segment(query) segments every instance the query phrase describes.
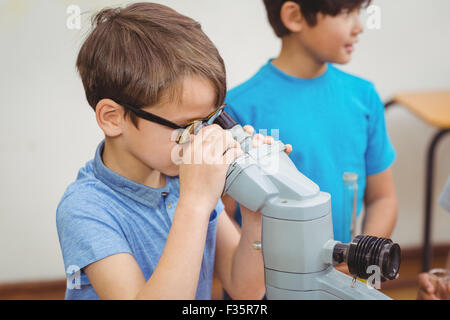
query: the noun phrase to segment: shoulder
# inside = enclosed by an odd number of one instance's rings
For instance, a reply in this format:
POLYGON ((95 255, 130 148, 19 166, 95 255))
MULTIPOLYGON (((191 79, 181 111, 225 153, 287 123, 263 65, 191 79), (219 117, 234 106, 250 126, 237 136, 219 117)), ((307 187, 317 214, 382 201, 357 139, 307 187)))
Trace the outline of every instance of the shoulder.
POLYGON ((344 93, 360 101, 366 106, 370 108, 373 107, 377 108, 383 104, 375 85, 372 81, 366 79, 348 72, 346 72, 333 65, 330 64, 331 70, 331 80, 342 89, 344 93))
POLYGON ((375 90, 374 83, 371 81, 351 73, 343 70, 332 64, 329 64, 330 70, 334 81, 336 81, 339 83, 347 85, 359 90, 370 91, 375 90))
POLYGON ((57 207, 56 214, 56 219, 58 227, 65 223, 70 223, 71 220, 82 217, 86 218, 98 216, 101 216, 110 211, 109 209, 113 199, 111 191, 107 186, 94 176, 91 170, 92 168, 92 162, 88 162, 84 168, 80 169, 76 180, 68 186, 61 199, 57 207))

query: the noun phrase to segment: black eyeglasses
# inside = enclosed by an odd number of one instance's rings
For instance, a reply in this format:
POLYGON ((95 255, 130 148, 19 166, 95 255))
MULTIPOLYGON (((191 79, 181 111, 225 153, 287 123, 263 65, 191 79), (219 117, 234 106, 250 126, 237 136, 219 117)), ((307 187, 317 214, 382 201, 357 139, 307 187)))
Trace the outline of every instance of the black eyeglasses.
POLYGON ((225 106, 225 103, 216 110, 209 114, 206 118, 193 120, 184 126, 180 126, 170 121, 158 116, 131 105, 124 103, 118 102, 121 106, 128 110, 133 112, 137 116, 143 119, 180 131, 180 132, 176 140, 176 144, 182 144, 190 141, 190 135, 195 134, 204 126, 213 124, 217 117, 221 115, 225 106))

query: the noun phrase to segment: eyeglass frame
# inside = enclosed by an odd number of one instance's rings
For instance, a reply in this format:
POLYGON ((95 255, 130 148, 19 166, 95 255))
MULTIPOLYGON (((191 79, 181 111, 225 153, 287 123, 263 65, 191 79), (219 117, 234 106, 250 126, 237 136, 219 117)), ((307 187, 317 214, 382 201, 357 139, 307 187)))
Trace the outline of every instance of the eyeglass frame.
MULTIPOLYGON (((155 123, 177 130, 183 130, 179 135, 175 142, 179 145, 188 141, 181 141, 182 137, 186 137, 185 133, 187 129, 191 129, 196 124, 206 125, 210 125, 221 115, 226 104, 223 104, 218 108, 209 114, 206 118, 193 120, 183 126, 179 126, 173 122, 151 113, 129 104, 120 102, 116 102, 125 109, 126 109, 134 113, 138 117, 151 122, 155 123)), ((189 134, 186 136, 190 136, 189 134)))

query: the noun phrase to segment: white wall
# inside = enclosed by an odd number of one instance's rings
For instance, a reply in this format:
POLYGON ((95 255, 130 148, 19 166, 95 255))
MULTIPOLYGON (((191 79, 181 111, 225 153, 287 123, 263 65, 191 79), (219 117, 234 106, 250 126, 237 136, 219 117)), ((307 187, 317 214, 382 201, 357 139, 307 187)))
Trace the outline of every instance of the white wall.
MULTIPOLYGON (((75 179, 78 169, 91 158, 102 135, 96 124, 93 112, 85 100, 81 82, 74 67, 77 51, 89 27, 88 17, 99 8, 126 2, 100 0, 96 1, 80 0, 62 1, 0 0, 0 103, 1 107, 0 130, 0 145, 2 152, 0 171, 0 282, 58 278, 64 277, 64 269, 55 226, 55 213, 56 207, 67 185, 75 179), (79 5, 83 13, 82 30, 69 30, 66 25, 67 16, 66 9, 71 4, 79 5)), ((367 31, 361 39, 352 62, 344 68, 375 82, 383 98, 387 99, 399 90, 430 89, 450 87, 450 22, 448 18, 450 4, 448 0, 421 1, 417 0, 379 0, 374 3, 382 8, 382 29, 367 31)), ((226 63, 230 88, 250 77, 263 64, 278 53, 279 43, 268 25, 261 0, 170 0, 161 2, 201 22, 205 31, 217 45, 226 63)), ((422 122, 399 106, 387 112, 388 129, 399 156, 394 166, 395 181, 400 203, 400 218, 393 238, 404 247, 420 245, 422 236, 424 164, 426 146, 435 130, 422 122)), ((442 189, 450 172, 450 136, 438 147, 436 191, 442 189)), ((450 243, 450 214, 435 206, 433 229, 433 239, 438 243, 450 243)))

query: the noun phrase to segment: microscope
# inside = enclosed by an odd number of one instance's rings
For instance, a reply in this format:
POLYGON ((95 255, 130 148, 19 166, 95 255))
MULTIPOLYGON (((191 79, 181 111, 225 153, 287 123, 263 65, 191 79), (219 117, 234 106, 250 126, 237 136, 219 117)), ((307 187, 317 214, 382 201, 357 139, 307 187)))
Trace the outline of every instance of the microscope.
POLYGON ((244 153, 231 164, 227 173, 224 192, 233 198, 239 203, 253 211, 259 211, 262 215, 262 234, 261 243, 255 243, 262 250, 265 272, 266 298, 278 300, 328 300, 343 299, 347 300, 390 299, 372 286, 355 278, 382 281, 395 279, 398 273, 400 264, 400 246, 389 239, 358 235, 350 243, 346 244, 333 240, 330 194, 321 191, 317 185, 299 172, 284 150, 286 146, 280 141, 253 148, 251 136, 224 111, 214 122, 223 128, 230 130, 233 136, 240 144, 244 153), (336 270, 334 266, 345 261, 353 278, 336 270))

